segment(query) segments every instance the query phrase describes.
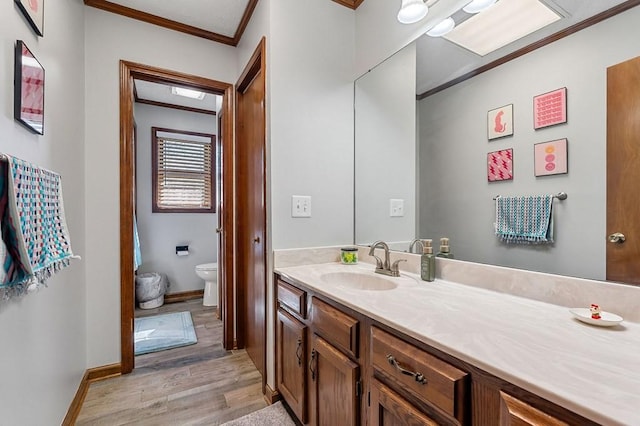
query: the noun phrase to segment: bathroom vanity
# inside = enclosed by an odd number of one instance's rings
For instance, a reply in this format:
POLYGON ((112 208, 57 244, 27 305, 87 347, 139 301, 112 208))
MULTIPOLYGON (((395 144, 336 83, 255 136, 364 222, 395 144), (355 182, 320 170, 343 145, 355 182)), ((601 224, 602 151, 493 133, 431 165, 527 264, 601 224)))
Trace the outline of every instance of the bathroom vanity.
POLYGON ((303 424, 378 425, 408 424, 459 425, 544 425, 639 424, 640 372, 637 354, 640 349, 640 326, 630 322, 611 328, 589 326, 573 319, 567 308, 535 300, 438 279, 431 283, 423 282, 417 274, 403 273, 397 278, 374 275, 372 264, 344 265, 337 263, 277 267, 274 279, 277 302, 276 353, 276 385, 285 401, 303 424))

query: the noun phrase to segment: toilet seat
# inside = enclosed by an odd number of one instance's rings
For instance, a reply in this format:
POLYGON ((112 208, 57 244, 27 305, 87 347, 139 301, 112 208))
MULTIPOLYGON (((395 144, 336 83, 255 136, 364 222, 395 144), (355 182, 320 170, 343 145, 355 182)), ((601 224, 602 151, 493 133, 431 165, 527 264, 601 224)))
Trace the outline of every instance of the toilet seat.
POLYGON ((196 270, 205 271, 214 271, 218 269, 218 265, 216 261, 215 263, 211 263, 201 264, 196 266, 196 270))

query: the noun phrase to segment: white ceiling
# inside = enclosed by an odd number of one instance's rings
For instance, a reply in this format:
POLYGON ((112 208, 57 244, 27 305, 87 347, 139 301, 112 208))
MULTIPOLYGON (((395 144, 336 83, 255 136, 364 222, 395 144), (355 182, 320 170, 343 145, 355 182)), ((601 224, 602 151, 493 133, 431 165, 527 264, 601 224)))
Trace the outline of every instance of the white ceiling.
POLYGON ((156 83, 136 79, 134 80, 137 98, 139 99, 171 105, 175 105, 214 112, 218 112, 222 98, 218 95, 207 93, 202 100, 192 99, 186 97, 175 95, 171 93, 171 86, 166 84, 156 83))
POLYGON ((110 0, 110 2, 165 18, 174 21, 179 22, 233 38, 248 4, 250 0, 110 0))
POLYGON ((83 0, 86 5, 146 22, 232 46, 237 45, 244 31, 259 0, 83 0))
MULTIPOLYGON (((590 17, 625 2, 624 0, 544 0, 542 1, 565 17, 562 19, 540 30, 483 57, 477 55, 443 38, 434 38, 424 35, 417 40, 417 94, 422 94, 430 90, 514 52, 531 44, 590 17)), ((469 16, 463 12, 459 12, 453 16, 457 23, 469 16)))
MULTIPOLYGON (((592 16, 625 2, 625 0, 540 0, 562 15, 562 19, 540 30, 483 57, 477 55, 443 38, 433 38, 425 35, 417 40, 417 66, 418 70, 417 93, 421 94, 477 69, 592 16)), ((85 0, 88 4, 98 7, 95 3, 112 3, 158 16, 173 21, 185 24, 230 38, 235 38, 243 17, 252 0, 110 0, 85 0)), ((459 23, 471 16, 459 10, 453 17, 459 23)), ((145 93, 149 83, 143 81, 145 93)), ((431 5, 439 0, 426 0, 431 5)), ((160 96, 158 88, 153 96, 160 96)), ((173 102, 186 102, 182 100, 173 102)))

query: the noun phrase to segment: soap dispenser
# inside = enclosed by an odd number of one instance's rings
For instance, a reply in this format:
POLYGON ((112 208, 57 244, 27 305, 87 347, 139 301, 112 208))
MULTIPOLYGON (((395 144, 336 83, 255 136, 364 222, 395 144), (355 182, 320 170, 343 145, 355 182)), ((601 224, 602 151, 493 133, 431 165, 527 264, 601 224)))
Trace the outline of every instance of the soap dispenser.
POLYGON ((423 240, 423 253, 421 257, 421 276, 422 280, 431 282, 435 280, 435 257, 433 253, 432 241, 431 239, 423 240))
POLYGON ((453 259, 454 257, 450 249, 449 240, 449 238, 440 238, 440 250, 436 257, 440 257, 453 259))

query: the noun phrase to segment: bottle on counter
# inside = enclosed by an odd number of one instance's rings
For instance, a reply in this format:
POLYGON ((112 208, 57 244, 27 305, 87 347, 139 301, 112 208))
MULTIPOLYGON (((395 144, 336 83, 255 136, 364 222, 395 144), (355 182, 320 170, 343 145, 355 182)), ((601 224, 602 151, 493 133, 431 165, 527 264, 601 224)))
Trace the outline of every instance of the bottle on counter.
POLYGON ((430 239, 422 240, 423 244, 423 253, 421 256, 421 276, 422 280, 431 282, 435 280, 435 257, 433 253, 432 240, 430 239))
POLYGON ((453 259, 454 258, 453 254, 450 249, 449 240, 449 238, 440 238, 440 250, 436 256, 439 257, 448 258, 453 259))

